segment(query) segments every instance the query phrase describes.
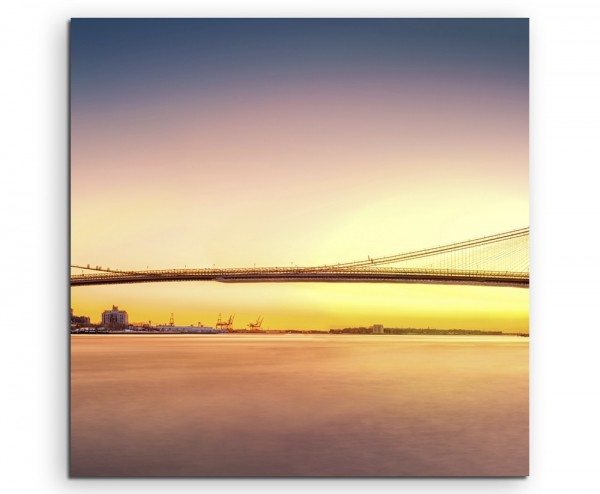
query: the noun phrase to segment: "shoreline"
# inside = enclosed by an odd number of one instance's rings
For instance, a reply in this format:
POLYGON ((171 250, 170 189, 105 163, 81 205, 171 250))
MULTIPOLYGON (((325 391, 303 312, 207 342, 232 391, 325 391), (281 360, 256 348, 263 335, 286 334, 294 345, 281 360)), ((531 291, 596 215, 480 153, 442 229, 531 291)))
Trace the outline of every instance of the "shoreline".
POLYGON ((386 333, 382 334, 370 333, 333 333, 322 331, 307 332, 295 331, 251 332, 237 331, 229 332, 198 332, 176 331, 167 332, 161 331, 101 331, 87 331, 75 332, 71 331, 69 335, 162 335, 166 336, 173 335, 191 335, 204 336, 227 335, 254 335, 277 336, 299 335, 316 336, 322 335, 325 336, 411 336, 494 336, 517 336, 529 338, 529 333, 499 333, 495 332, 467 333, 450 333, 442 332, 438 333, 428 332, 420 333, 416 332, 406 333, 386 333))

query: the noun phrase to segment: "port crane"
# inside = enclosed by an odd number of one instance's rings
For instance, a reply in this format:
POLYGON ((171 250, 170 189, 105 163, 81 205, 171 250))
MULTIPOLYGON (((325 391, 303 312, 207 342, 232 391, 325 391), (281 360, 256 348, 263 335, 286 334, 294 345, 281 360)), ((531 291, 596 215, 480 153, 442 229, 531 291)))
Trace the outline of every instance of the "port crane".
POLYGON ((225 330, 229 332, 233 331, 233 321, 235 317, 235 315, 230 315, 228 320, 223 322, 222 317, 220 313, 215 328, 225 330))
POLYGON ((263 320, 263 316, 259 316, 256 322, 247 324, 250 330, 260 330, 262 325, 263 320))

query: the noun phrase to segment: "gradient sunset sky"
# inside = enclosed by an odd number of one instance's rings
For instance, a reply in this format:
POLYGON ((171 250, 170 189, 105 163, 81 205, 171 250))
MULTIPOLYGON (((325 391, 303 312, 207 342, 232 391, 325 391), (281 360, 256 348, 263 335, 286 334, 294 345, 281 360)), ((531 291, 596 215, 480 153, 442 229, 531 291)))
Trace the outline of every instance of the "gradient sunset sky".
MULTIPOLYGON (((73 19, 71 29, 71 262, 117 269, 321 265, 400 253, 520 228, 529 225, 528 172, 529 40, 528 19, 73 19)), ((204 282, 73 287, 71 304, 75 312, 99 322, 101 312, 115 304, 128 311, 131 322, 163 323, 174 313, 176 324, 215 324, 218 314, 236 314, 236 327, 243 327, 263 314, 266 329, 325 329, 381 323, 388 327, 422 327, 492 329, 525 332, 528 328, 528 289, 421 285, 339 284, 264 284, 234 285, 204 282)))

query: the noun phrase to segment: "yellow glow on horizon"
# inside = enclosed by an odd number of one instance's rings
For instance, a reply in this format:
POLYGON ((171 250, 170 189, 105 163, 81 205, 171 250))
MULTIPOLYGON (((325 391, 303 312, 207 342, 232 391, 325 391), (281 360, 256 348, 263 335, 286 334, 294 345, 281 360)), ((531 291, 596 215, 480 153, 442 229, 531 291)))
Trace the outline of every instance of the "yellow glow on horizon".
POLYGON ((115 304, 128 311, 130 322, 152 322, 156 324, 168 322, 171 313, 175 314, 176 323, 186 325, 200 322, 213 327, 220 312, 225 317, 236 313, 235 328, 244 328, 261 314, 265 318, 264 329, 310 329, 325 330, 347 327, 369 326, 379 323, 387 327, 429 327, 441 329, 459 328, 464 329, 500 330, 510 332, 528 332, 528 289, 517 288, 402 284, 344 284, 334 283, 228 284, 209 282, 182 282, 132 285, 121 285, 72 288, 72 305, 77 315, 90 315, 92 322, 100 320, 100 313, 115 304))

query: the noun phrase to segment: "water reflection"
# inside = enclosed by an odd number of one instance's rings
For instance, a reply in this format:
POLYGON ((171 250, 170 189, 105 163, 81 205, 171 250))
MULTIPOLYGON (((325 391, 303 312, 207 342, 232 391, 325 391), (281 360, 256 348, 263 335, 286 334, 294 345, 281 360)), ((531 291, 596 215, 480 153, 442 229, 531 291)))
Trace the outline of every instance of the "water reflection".
POLYGON ((528 340, 520 337, 467 336, 387 336, 144 335, 72 335, 71 472, 74 476, 521 476, 528 474, 528 340))

